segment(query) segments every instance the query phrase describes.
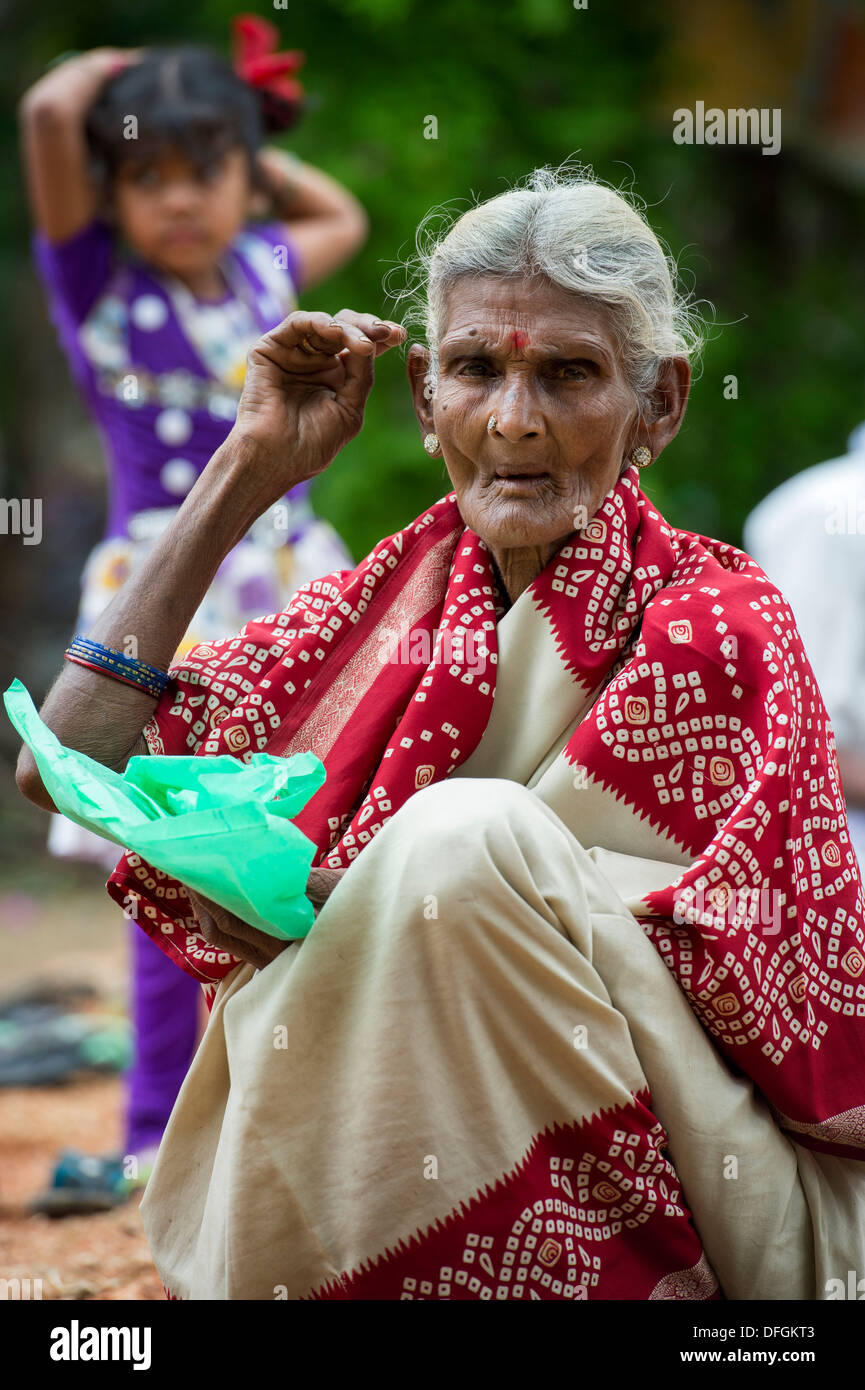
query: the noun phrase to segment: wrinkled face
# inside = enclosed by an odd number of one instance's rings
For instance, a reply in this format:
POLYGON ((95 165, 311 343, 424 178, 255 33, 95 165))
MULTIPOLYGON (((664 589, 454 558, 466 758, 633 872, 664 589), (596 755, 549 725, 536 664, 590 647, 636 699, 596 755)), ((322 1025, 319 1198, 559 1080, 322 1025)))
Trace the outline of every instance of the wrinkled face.
POLYGON ((120 231, 138 255, 158 269, 182 277, 211 268, 248 219, 251 197, 249 162, 244 149, 233 148, 199 168, 178 151, 169 149, 144 162, 132 156, 118 170, 114 183, 114 206, 120 231))
POLYGON ((464 522, 493 548, 515 548, 560 542, 587 523, 618 478, 636 440, 637 404, 626 378, 606 309, 538 278, 506 280, 485 276, 460 281, 450 292, 446 328, 439 348, 439 384, 431 403, 434 423, 464 522))

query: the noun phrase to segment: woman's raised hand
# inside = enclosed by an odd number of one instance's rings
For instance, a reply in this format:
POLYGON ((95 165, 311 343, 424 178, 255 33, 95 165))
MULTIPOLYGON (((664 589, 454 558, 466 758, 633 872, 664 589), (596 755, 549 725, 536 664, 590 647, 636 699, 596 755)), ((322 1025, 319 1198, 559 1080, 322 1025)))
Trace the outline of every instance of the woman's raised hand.
POLYGON ((378 320, 375 316, 344 309, 334 316, 323 312, 296 311, 256 343, 248 357, 245 383, 232 433, 256 446, 268 465, 267 485, 274 502, 294 485, 323 471, 361 428, 365 405, 374 381, 374 363, 377 356, 405 340, 405 330, 395 322, 378 320))

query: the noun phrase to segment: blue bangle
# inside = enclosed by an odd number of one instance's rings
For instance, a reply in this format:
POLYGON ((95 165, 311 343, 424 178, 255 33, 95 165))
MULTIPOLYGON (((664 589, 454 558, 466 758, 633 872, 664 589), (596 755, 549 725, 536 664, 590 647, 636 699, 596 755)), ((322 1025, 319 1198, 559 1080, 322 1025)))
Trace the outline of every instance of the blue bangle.
POLYGON ((170 681, 168 674, 146 663, 76 633, 63 656, 67 659, 136 687, 158 699, 170 681))

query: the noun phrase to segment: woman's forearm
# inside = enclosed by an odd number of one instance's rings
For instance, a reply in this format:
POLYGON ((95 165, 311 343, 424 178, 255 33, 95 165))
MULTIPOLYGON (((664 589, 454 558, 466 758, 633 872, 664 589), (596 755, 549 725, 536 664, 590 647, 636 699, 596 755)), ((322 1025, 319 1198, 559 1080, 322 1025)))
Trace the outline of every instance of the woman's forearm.
MULTIPOLYGON (((245 381, 235 424, 225 443, 216 451, 170 524, 106 610, 85 636, 167 671, 180 642, 221 563, 259 517, 292 488, 322 472, 360 429, 367 397, 374 381, 374 359, 405 338, 403 327, 346 308, 334 317, 324 311, 296 310, 255 344, 248 355, 245 381)), ((125 767, 155 706, 155 696, 74 663, 66 663, 41 708, 42 719, 63 744, 119 771, 125 767)), ((55 809, 26 744, 19 758, 16 781, 24 796, 49 810, 55 809)))
MULTIPOLYGON (((192 618, 211 583, 220 564, 269 503, 254 485, 249 455, 258 446, 242 438, 230 437, 214 456, 178 512, 144 560, 86 635, 106 646, 126 653, 166 671, 192 618)), ((117 771, 122 770, 156 704, 153 696, 72 662, 67 662, 42 705, 40 716, 62 743, 117 771)), ((16 778, 23 793, 47 809, 53 809, 27 745, 23 745, 16 778)))

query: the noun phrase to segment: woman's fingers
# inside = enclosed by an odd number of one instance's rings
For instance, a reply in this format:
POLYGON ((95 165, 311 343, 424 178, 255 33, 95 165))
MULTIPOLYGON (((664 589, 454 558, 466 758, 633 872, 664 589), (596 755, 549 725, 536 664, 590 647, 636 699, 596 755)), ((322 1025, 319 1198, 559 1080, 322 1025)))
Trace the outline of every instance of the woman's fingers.
POLYGON ((226 952, 240 959, 247 959, 246 953, 247 949, 246 943, 238 942, 219 931, 211 917, 203 918, 196 912, 196 920, 198 924, 199 934, 210 947, 217 951, 226 952))
MULTIPOLYGON (((313 357, 333 359, 344 347, 371 355, 374 350, 374 341, 355 326, 326 313, 296 311, 290 315, 267 336, 277 347, 292 353, 292 359, 300 365, 313 357)), ((314 365, 320 367, 320 361, 314 365)))
POLYGON ((241 939, 246 939, 246 932, 254 930, 233 914, 205 896, 187 888, 187 892, 203 934, 209 941, 211 936, 219 935, 226 938, 235 936, 241 939))
POLYGON ((231 950, 230 939, 221 929, 212 910, 219 911, 217 905, 187 889, 187 893, 201 934, 210 946, 220 950, 231 950))
POLYGON ((298 309, 260 339, 250 351, 236 429, 239 435, 246 432, 279 461, 280 469, 300 481, 320 473, 362 426, 365 405, 373 384, 375 358, 404 339, 405 331, 400 325, 345 308, 336 315, 298 309))
POLYGON ((334 317, 338 320, 350 324, 364 336, 374 342, 376 356, 403 341, 406 335, 406 330, 394 321, 382 320, 371 314, 366 314, 344 308, 334 317))
POLYGON ((403 339, 405 331, 398 325, 377 319, 374 315, 344 309, 336 316, 317 311, 295 311, 266 336, 278 350, 291 354, 290 369, 297 370, 307 366, 316 372, 333 363, 333 359, 351 353, 372 358, 403 339))
POLYGON ((338 393, 341 403, 358 420, 362 419, 364 410, 373 382, 375 361, 378 356, 405 339, 405 330, 399 325, 389 321, 378 320, 372 315, 359 314, 349 309, 343 309, 338 317, 344 320, 357 332, 373 343, 372 352, 344 348, 340 355, 344 374, 344 382, 338 393))
POLYGON ((316 917, 347 870, 343 868, 338 869, 324 868, 312 868, 310 872, 305 891, 307 897, 313 905, 316 917))
POLYGON ((252 926, 211 900, 186 888, 201 935, 215 950, 226 951, 261 968, 284 950, 289 943, 284 940, 274 938, 252 926))

